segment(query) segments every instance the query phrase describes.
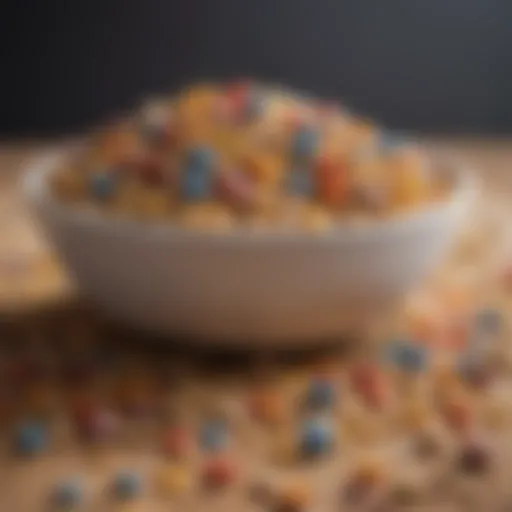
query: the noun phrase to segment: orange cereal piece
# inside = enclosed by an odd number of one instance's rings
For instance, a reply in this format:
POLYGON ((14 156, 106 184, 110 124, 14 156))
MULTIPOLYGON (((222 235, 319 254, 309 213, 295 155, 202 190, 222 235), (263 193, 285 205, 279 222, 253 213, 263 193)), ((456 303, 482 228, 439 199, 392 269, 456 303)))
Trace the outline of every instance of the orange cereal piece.
POLYGON ((319 197, 323 202, 332 207, 338 208, 343 206, 347 202, 349 193, 349 181, 346 167, 343 163, 334 161, 331 157, 320 157, 317 167, 317 185, 319 197))
POLYGON ((422 202, 426 199, 429 188, 426 165, 424 156, 414 148, 408 148, 395 152, 390 160, 391 172, 394 179, 391 187, 392 191, 392 199, 395 205, 399 207, 408 207, 416 205, 422 202))
POLYGON ((271 389, 265 389, 257 392, 252 398, 250 403, 250 407, 252 415, 256 420, 266 423, 275 424, 282 422, 286 418, 287 414, 286 405, 281 394, 271 389))
POLYGON ((448 426, 454 431, 462 434, 466 434, 470 432, 474 424, 474 415, 472 410, 466 403, 462 402, 450 401, 443 406, 442 411, 443 418, 448 426))
POLYGON ((117 165, 130 164, 139 160, 144 150, 142 140, 134 128, 129 123, 123 125, 110 128, 100 135, 100 140, 98 148, 99 153, 98 155, 99 159, 109 165, 117 165))
POLYGON ((277 186, 283 178, 284 168, 284 159, 281 157, 276 155, 261 153, 252 153, 245 158, 245 163, 250 174, 254 177, 256 181, 273 186, 277 186))
POLYGON ((389 384, 378 367, 368 364, 360 364, 351 369, 350 378, 351 383, 355 391, 362 397, 366 404, 372 408, 380 409, 384 405, 388 398, 389 394, 389 384))

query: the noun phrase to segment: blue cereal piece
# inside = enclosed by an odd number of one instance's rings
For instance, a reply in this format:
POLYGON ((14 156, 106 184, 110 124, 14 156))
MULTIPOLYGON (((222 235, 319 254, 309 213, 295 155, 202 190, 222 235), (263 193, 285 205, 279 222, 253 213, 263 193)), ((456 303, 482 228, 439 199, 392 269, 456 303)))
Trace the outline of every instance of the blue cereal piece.
POLYGON ((389 349, 389 357, 392 363, 393 363, 403 371, 413 373, 417 373, 425 370, 428 364, 428 352, 426 348, 415 344, 402 342, 394 342, 389 349))
POLYGON ((497 335, 501 330, 503 322, 502 314, 499 310, 491 308, 484 308, 476 313, 475 320, 475 327, 480 334, 497 335))
POLYGON ((183 196, 188 199, 198 201, 208 199, 212 194, 214 179, 214 175, 215 157, 213 151, 206 147, 199 147, 190 151, 187 158, 186 167, 182 177, 181 191, 183 196))
POLYGON ((301 436, 301 444, 300 446, 302 454, 306 457, 317 457, 325 454, 329 452, 333 446, 334 436, 332 424, 317 420, 310 420, 303 426, 301 436))
POLYGON ((326 379, 317 379, 312 382, 309 388, 307 398, 308 406, 314 409, 324 409, 331 408, 335 405, 337 396, 337 391, 334 383, 326 379))
POLYGON ((310 169, 299 168, 291 171, 288 176, 287 183, 287 187, 292 195, 303 197, 312 197, 315 193, 315 181, 312 173, 310 169))
POLYGON ((104 201, 110 199, 114 194, 116 190, 117 184, 117 179, 115 175, 111 172, 100 172, 92 175, 90 183, 90 187, 92 195, 97 199, 104 201))
POLYGON ((41 423, 26 423, 20 426, 16 434, 16 448, 19 453, 26 456, 34 456, 40 454, 47 448, 48 442, 48 435, 46 426, 41 423))
POLYGON ((116 497, 121 500, 130 500, 135 498, 141 494, 142 488, 142 481, 140 475, 137 473, 129 471, 124 471, 117 474, 114 481, 113 491, 114 491, 116 497))
POLYGON ((292 146, 292 154, 296 162, 297 160, 301 161, 304 160, 308 161, 312 159, 317 152, 319 144, 319 133, 315 128, 307 126, 302 126, 296 131, 292 146))
POLYGON ((200 436, 200 442, 203 449, 210 452, 218 452, 227 448, 229 441, 228 429, 224 421, 218 420, 208 421, 203 425, 200 436))
POLYGON ((62 482, 58 485, 55 491, 54 500, 55 505, 60 509, 71 509, 80 505, 83 501, 83 490, 82 483, 77 479, 73 479, 62 482))
POLYGON ((196 169, 194 170, 212 171, 215 164, 215 154, 213 150, 206 146, 200 146, 192 149, 188 152, 186 166, 187 170, 196 169))

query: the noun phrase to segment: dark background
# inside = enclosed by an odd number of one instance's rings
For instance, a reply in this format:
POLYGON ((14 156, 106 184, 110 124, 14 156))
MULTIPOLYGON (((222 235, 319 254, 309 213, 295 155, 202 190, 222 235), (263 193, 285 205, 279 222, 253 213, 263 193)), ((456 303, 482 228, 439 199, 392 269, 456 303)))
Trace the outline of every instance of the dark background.
POLYGON ((331 98, 345 98, 350 106, 393 127, 431 132, 512 132, 512 66, 512 0, 114 0, 96 1, 70 0, 28 1, 18 0, 0 4, 1 64, 0 133, 10 135, 50 134, 80 130, 133 105, 146 95, 172 89, 201 77, 252 76, 297 87, 331 98))

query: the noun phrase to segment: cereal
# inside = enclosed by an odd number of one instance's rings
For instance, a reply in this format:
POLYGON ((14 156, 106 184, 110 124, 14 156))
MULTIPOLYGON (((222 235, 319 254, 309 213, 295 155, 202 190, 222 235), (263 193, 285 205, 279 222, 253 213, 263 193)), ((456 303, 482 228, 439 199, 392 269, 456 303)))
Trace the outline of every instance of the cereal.
POLYGON ((307 421, 302 427, 301 432, 301 446, 300 446, 302 455, 307 458, 312 457, 317 457, 329 453, 333 447, 334 443, 334 432, 331 423, 325 420, 317 420, 316 419, 307 421))
POLYGON ((188 470, 182 467, 178 467, 174 465, 166 465, 160 469, 157 475, 157 485, 160 492, 165 496, 169 497, 186 492, 192 487, 192 476, 188 470))
POLYGON ((116 189, 117 183, 117 179, 115 175, 111 173, 103 172, 99 172, 94 174, 91 178, 90 185, 92 196, 97 199, 101 201, 105 201, 110 199, 114 196, 116 189))
POLYGON ((70 480, 66 480, 58 484, 54 492, 52 500, 58 509, 59 510, 73 510, 81 505, 83 500, 83 487, 81 481, 78 479, 72 479, 70 480))
POLYGON ((391 345, 389 349, 389 358, 402 371, 410 373, 417 373, 426 369, 428 362, 428 357, 427 348, 407 343, 397 342, 391 345))
POLYGON ((229 441, 229 435, 227 426, 223 420, 212 420, 205 422, 202 426, 200 436, 201 447, 205 450, 211 452, 216 452, 223 451, 228 447, 229 441))
POLYGON ((192 445, 192 439, 189 433, 185 428, 177 426, 172 426, 165 431, 162 441, 162 450, 165 455, 172 458, 182 459, 190 453, 192 445))
POLYGON ((138 473, 131 471, 124 471, 116 474, 113 484, 113 491, 115 496, 120 500, 131 500, 136 498, 142 493, 142 479, 138 473))
POLYGON ((383 407, 389 395, 388 390, 388 384, 382 372, 378 367, 368 364, 359 364, 352 366, 350 373, 350 380, 353 388, 361 397, 369 407, 379 409, 383 407))
MULTIPOLYGON (((419 208, 440 196, 441 184, 431 171, 429 163, 422 151, 407 142, 390 151, 379 139, 379 131, 373 124, 334 107, 319 106, 318 102, 248 82, 236 82, 224 84, 198 84, 169 99, 157 100, 146 105, 130 119, 107 126, 91 137, 90 146, 51 178, 55 194, 68 202, 92 202, 106 213, 110 211, 151 219, 179 220, 188 218, 187 207, 215 203, 234 215, 228 228, 245 223, 248 212, 265 230, 282 225, 279 219, 287 216, 287 207, 282 208, 269 223, 268 197, 273 204, 286 204, 291 197, 301 197, 311 213, 291 227, 298 230, 320 231, 333 228, 336 220, 348 212, 379 217, 402 208, 419 208)), ((186 221, 181 224, 188 229, 203 229, 207 221, 186 221)))
POLYGON ((47 448, 49 442, 47 428, 43 423, 37 422, 28 422, 19 426, 15 436, 15 447, 18 453, 27 456, 34 456, 43 453, 47 448))
POLYGON ((203 481, 206 486, 215 488, 224 487, 232 483, 237 478, 237 468, 233 460, 229 458, 217 456, 207 461, 203 470, 203 481))
POLYGON ((317 379, 311 382, 307 395, 307 403, 310 408, 315 409, 330 409, 335 405, 337 398, 337 391, 334 383, 327 379, 317 379))
POLYGON ((444 419, 447 425, 457 433, 466 433, 470 431, 474 424, 474 415, 472 410, 466 402, 462 401, 450 401, 445 404, 442 411, 444 419))
POLYGON ((257 420, 269 424, 280 424, 286 417, 286 407, 282 395, 274 389, 263 389, 256 392, 250 401, 250 405, 252 416, 257 420))
POLYGON ((476 475, 481 474, 489 470, 492 461, 491 454, 488 447, 481 443, 472 441, 464 445, 461 449, 458 460, 458 468, 465 473, 476 475))

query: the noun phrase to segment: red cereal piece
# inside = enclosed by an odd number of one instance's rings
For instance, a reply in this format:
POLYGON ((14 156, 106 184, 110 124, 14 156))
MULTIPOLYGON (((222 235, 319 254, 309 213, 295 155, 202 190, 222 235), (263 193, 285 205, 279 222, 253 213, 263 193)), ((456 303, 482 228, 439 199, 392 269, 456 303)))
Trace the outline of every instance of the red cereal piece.
POLYGON ((355 391, 361 396, 368 406, 379 409, 384 405, 387 400, 389 393, 389 387, 388 383, 385 379, 383 373, 375 366, 368 364, 359 364, 352 369, 350 373, 350 381, 355 391))
POLYGON ((349 182, 346 170, 340 162, 335 162, 327 156, 323 156, 319 160, 316 173, 318 182, 317 186, 320 199, 328 205, 334 207, 341 207, 347 201, 349 193, 349 182))
POLYGON ((139 174, 142 181, 146 184, 152 186, 158 187, 164 185, 164 171, 162 163, 159 158, 154 155, 146 155, 144 159, 140 163, 139 170, 139 174))
POLYGON ((184 428, 175 426, 170 428, 163 434, 162 445, 162 450, 165 455, 173 458, 182 459, 191 451, 192 445, 192 437, 188 431, 184 428))
POLYGON ((203 480, 206 486, 216 488, 228 486, 236 479, 237 473, 237 467, 231 459, 226 457, 216 457, 207 461, 203 470, 203 480))
POLYGON ((474 416, 470 407, 465 402, 459 402, 451 401, 446 403, 442 409, 442 414, 445 421, 448 426, 455 431, 462 434, 466 434, 470 432, 474 424, 474 416))

